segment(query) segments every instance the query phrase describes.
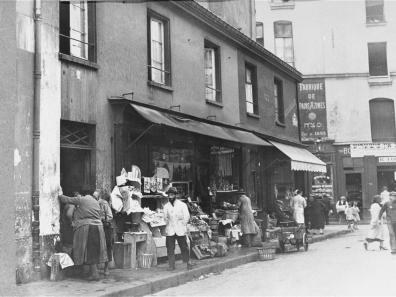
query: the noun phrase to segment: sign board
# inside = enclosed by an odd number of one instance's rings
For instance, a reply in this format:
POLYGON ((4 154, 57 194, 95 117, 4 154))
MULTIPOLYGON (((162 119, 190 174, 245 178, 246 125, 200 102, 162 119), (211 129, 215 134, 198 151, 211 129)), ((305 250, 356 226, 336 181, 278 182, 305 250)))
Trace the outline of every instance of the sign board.
POLYGON ((384 156, 389 157, 396 156, 396 143, 368 143, 364 144, 352 144, 350 145, 350 149, 351 157, 354 158, 367 156, 386 157, 384 156))
POLYGON ((396 156, 389 156, 387 157, 378 157, 378 162, 381 163, 389 163, 396 162, 396 156))
POLYGON ((327 123, 326 108, 325 87, 325 83, 324 79, 306 79, 301 83, 299 85, 299 107, 300 125, 301 141, 308 142, 315 141, 322 138, 327 138, 327 123))

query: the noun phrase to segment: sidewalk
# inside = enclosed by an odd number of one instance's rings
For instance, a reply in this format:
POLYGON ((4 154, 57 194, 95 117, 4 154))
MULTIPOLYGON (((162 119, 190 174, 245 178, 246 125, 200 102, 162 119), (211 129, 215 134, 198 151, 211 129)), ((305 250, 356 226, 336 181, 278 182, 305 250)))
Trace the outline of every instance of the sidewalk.
MULTIPOLYGON (((226 257, 201 260, 196 260, 197 265, 193 270, 187 271, 181 260, 177 262, 177 268, 175 272, 167 272, 167 263, 160 264, 156 267, 149 269, 114 269, 110 271, 110 276, 97 282, 88 282, 84 280, 71 278, 56 282, 52 282, 47 280, 20 285, 16 287, 15 291, 10 292, 10 296, 143 296, 188 282, 198 278, 202 275, 212 273, 216 274, 228 268, 232 268, 241 265, 257 260, 257 252, 256 248, 242 248, 230 252, 226 257)), ((312 242, 317 242, 345 234, 349 232, 344 225, 327 225, 323 235, 313 235, 312 242)), ((280 258, 283 254, 277 254, 280 258)))

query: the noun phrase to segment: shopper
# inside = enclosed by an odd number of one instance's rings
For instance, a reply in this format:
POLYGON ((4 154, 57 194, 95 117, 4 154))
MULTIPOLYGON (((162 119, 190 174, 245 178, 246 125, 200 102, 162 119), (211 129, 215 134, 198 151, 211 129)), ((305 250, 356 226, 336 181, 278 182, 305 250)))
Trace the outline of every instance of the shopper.
POLYGON ((104 232, 100 214, 101 212, 99 202, 93 197, 89 195, 73 197, 64 196, 61 187, 59 190, 59 198, 61 202, 76 205, 73 215, 73 227, 74 231, 73 242, 73 258, 75 265, 90 265, 90 275, 87 279, 96 281, 99 280, 99 276, 97 268, 97 264, 104 263, 108 260, 106 252, 106 244, 104 232))
POLYGON ((352 206, 352 211, 354 223, 353 226, 356 231, 358 229, 358 225, 360 221, 360 210, 358 206, 358 202, 357 201, 353 201, 352 206))
POLYGON ((370 213, 371 217, 370 224, 370 228, 366 239, 364 243, 363 244, 365 249, 368 250, 368 244, 374 242, 378 241, 380 246, 379 245, 380 250, 386 250, 383 245, 384 239, 384 229, 382 223, 382 219, 379 219, 379 214, 381 210, 381 205, 380 203, 381 199, 380 195, 376 195, 373 197, 373 201, 370 208, 370 213))
POLYGON ((307 204, 306 200, 302 196, 302 191, 300 190, 296 190, 296 195, 293 196, 290 203, 293 210, 293 217, 296 222, 301 225, 305 223, 304 216, 304 209, 306 208, 307 204))
POLYGON ((113 216, 109 203, 108 203, 110 196, 106 193, 101 190, 97 190, 93 193, 93 197, 98 200, 101 210, 101 219, 105 235, 107 251, 107 256, 108 260, 104 266, 104 275, 107 276, 109 275, 109 270, 108 268, 109 264, 112 260, 112 252, 114 240, 113 235, 113 228, 112 224, 113 216))
POLYGON ((380 194, 381 200, 381 204, 383 205, 387 202, 388 202, 390 198, 389 195, 388 187, 387 186, 383 186, 382 188, 382 192, 380 194))
POLYGON ((352 202, 349 202, 345 210, 345 216, 347 224, 347 226, 348 230, 354 230, 354 212, 352 204, 352 202))
POLYGON ((319 234, 323 234, 323 230, 325 225, 325 219, 324 214, 325 210, 325 206, 320 196, 316 195, 315 194, 314 198, 311 203, 310 208, 310 212, 311 228, 313 233, 316 234, 316 230, 319 230, 319 234))
POLYGON ((345 221, 345 211, 348 205, 347 201, 345 196, 341 196, 339 201, 337 201, 336 205, 336 209, 339 220, 339 225, 340 223, 345 221))
POLYGON ((194 264, 190 262, 189 249, 187 242, 187 224, 189 220, 190 216, 188 210, 187 205, 178 199, 176 196, 178 192, 175 187, 170 187, 167 192, 169 201, 165 204, 164 209, 164 216, 166 224, 166 243, 169 265, 168 271, 175 270, 175 243, 177 239, 177 241, 181 250, 183 262, 187 264, 187 269, 191 269, 194 264))
POLYGON ((251 205, 251 201, 249 197, 244 194, 241 194, 238 200, 239 210, 239 217, 241 225, 242 236, 243 240, 248 247, 251 247, 252 245, 254 235, 257 234, 257 230, 256 225, 253 214, 253 211, 251 205))
POLYGON ((396 254, 396 240, 395 236, 396 230, 396 192, 390 192, 389 195, 389 201, 385 203, 382 207, 378 217, 379 221, 384 213, 385 212, 386 214, 386 219, 388 228, 391 251, 392 254, 396 254))

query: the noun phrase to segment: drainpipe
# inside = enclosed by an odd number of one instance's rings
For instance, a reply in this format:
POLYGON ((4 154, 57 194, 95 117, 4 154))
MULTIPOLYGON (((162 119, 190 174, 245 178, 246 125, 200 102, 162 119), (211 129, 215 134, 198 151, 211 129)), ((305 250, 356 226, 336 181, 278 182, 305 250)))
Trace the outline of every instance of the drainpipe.
POLYGON ((32 222, 32 246, 33 268, 35 272, 40 272, 41 265, 40 250, 40 224, 39 217, 40 211, 39 200, 40 196, 39 181, 39 168, 40 136, 40 99, 41 95, 40 91, 41 83, 41 0, 34 0, 34 37, 35 41, 34 62, 34 87, 33 110, 33 136, 32 177, 32 215, 33 213, 32 222))

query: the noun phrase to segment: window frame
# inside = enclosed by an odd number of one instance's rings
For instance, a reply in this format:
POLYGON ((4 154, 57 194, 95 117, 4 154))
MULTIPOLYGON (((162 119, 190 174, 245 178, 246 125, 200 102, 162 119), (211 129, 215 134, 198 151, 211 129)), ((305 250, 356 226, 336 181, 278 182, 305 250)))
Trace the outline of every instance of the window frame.
POLYGON ((294 67, 295 63, 294 47, 293 30, 293 25, 291 21, 282 20, 278 20, 273 22, 274 38, 274 51, 276 56, 277 56, 285 62, 294 67), (277 26, 280 25, 290 25, 290 36, 277 36, 277 26), (291 59, 286 59, 285 53, 286 51, 286 40, 290 40, 291 42, 291 59), (278 52, 277 40, 281 40, 282 42, 282 53, 278 52))
POLYGON ((164 16, 159 14, 154 11, 149 9, 147 12, 147 59, 148 81, 154 84, 158 84, 160 86, 172 87, 171 64, 171 53, 170 30, 170 19, 164 16), (162 24, 162 29, 163 46, 162 48, 163 68, 159 69, 154 67, 152 63, 152 39, 151 35, 152 31, 152 20, 155 20, 162 24), (154 68, 162 72, 163 77, 163 81, 158 81, 153 79, 153 68, 154 68))
MULTIPOLYGON (((373 142, 396 142, 396 135, 395 112, 395 103, 393 99, 387 98, 374 98, 369 100, 370 125, 371 133, 371 137, 373 142), (379 119, 375 119, 375 115, 380 113, 378 111, 382 109, 378 107, 381 103, 385 104, 387 103, 391 104, 393 111, 390 117, 390 119, 393 123, 393 127, 391 127, 385 131, 390 130, 389 138, 388 135, 379 135, 374 132, 380 131, 384 131, 384 118, 379 119)), ((385 120, 385 122, 389 123, 389 119, 385 120)), ((387 111, 389 111, 389 108, 385 106, 387 111)), ((382 118, 384 114, 381 111, 382 118)), ((388 128, 390 127, 385 127, 388 128)))
POLYGON ((221 74, 221 64, 220 47, 206 39, 204 41, 204 70, 205 80, 204 78, 205 86, 205 98, 206 102, 211 103, 217 103, 222 104, 222 97, 221 74), (214 88, 208 85, 206 79, 206 50, 209 49, 213 51, 213 56, 212 60, 214 60, 213 66, 214 68, 214 79, 211 81, 215 83, 214 88), (207 89, 209 89, 216 94, 214 100, 207 97, 207 89))
POLYGON ((387 42, 369 42, 367 43, 368 53, 369 74, 370 77, 382 77, 389 76, 388 62, 387 55, 387 42), (374 65, 375 63, 374 58, 375 52, 373 52, 374 50, 379 51, 379 49, 374 49, 374 45, 384 45, 383 50, 384 50, 383 55, 384 53, 384 56, 380 58, 377 57, 376 59, 382 59, 384 63, 383 63, 385 67, 382 71, 377 70, 375 69, 381 67, 381 65, 374 65), (372 50, 369 49, 372 48, 372 50))
POLYGON ((84 21, 84 27, 86 27, 86 32, 81 33, 87 35, 87 39, 83 41, 79 39, 72 37, 71 30, 72 30, 71 21, 71 5, 75 5, 75 2, 67 1, 60 1, 59 8, 59 54, 73 57, 73 59, 81 59, 82 63, 84 61, 96 63, 97 59, 97 55, 96 50, 97 46, 96 37, 96 3, 91 1, 83 0, 78 2, 86 4, 86 15, 85 13, 86 21, 84 21), (72 42, 78 42, 84 45, 85 51, 85 56, 73 53, 72 48, 72 42))
POLYGON ((274 84, 273 82, 274 90, 274 96, 275 116, 275 123, 281 126, 285 126, 285 121, 284 102, 283 81, 279 78, 278 77, 274 77, 274 84))
POLYGON ((385 22, 384 5, 384 0, 365 0, 366 20, 366 24, 380 24, 385 22), (375 5, 367 5, 371 2, 373 3, 377 1, 378 5, 375 6, 379 6, 381 7, 381 14, 379 15, 369 15, 369 13, 370 7, 374 7, 375 5))
POLYGON ((244 84, 245 90, 245 102, 246 110, 247 114, 255 115, 259 115, 258 97, 257 86, 257 67, 251 63, 245 62, 244 84), (247 87, 248 83, 251 87, 252 101, 249 101, 247 97, 247 87), (251 82, 249 83, 247 80, 247 72, 249 71, 251 72, 250 77, 251 82), (248 111, 248 104, 251 104, 253 108, 253 112, 248 111))

